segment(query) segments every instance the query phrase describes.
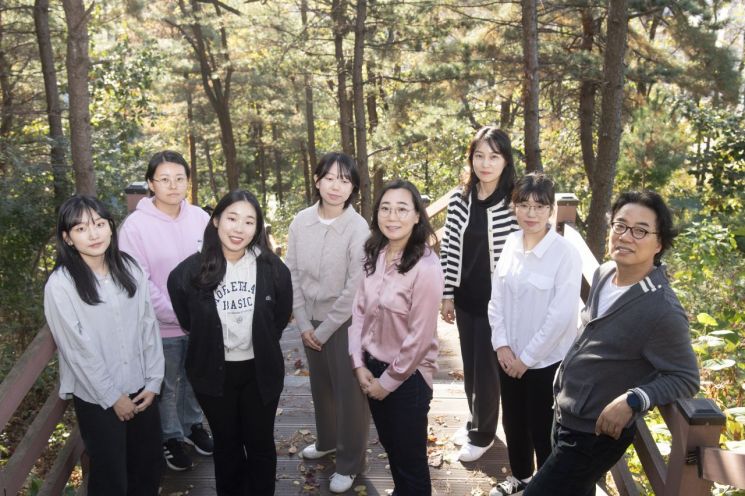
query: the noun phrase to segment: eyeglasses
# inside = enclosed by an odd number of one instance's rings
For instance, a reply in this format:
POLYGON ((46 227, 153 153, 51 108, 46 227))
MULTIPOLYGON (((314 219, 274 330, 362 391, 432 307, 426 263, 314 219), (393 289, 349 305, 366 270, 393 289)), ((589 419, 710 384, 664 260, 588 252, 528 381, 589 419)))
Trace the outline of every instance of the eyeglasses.
POLYGON ((165 177, 157 179, 155 178, 152 179, 153 182, 160 184, 164 186, 171 186, 175 185, 178 188, 184 187, 188 182, 188 178, 181 176, 173 179, 165 177))
POLYGON ((634 239, 640 240, 644 238, 649 234, 658 234, 658 232, 649 231, 643 228, 634 226, 634 227, 626 225, 625 223, 619 222, 611 222, 611 228, 614 233, 620 236, 630 230, 631 234, 634 239))
POLYGON ((379 216, 384 217, 389 217, 395 212, 397 217, 401 220, 406 219, 413 210, 402 207, 393 208, 386 206, 381 206, 378 210, 379 216))
POLYGON ((551 207, 550 205, 532 205, 525 203, 520 203, 515 206, 517 211, 519 211, 522 213, 528 213, 532 210, 539 215, 543 214, 549 211, 551 207))

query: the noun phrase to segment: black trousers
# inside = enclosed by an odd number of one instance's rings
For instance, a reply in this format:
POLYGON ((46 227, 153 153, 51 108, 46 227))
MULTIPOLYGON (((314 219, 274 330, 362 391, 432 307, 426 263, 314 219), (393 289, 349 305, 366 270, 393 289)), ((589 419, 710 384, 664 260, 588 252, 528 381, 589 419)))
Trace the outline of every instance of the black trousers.
MULTIPOLYGON (((369 399, 370 409, 380 441, 388 456, 394 487, 394 496, 431 496, 431 483, 427 455, 427 417, 432 397, 432 391, 418 370, 382 401, 369 399)), ((366 366, 377 379, 384 372, 388 365, 366 354, 366 366)))
POLYGON ((595 487, 598 481, 623 455, 633 440, 636 433, 636 425, 623 429, 618 441, 606 435, 598 435, 572 430, 555 423, 552 433, 553 450, 549 457, 530 482, 523 493, 524 496, 594 496, 596 492, 595 487))
POLYGON ((553 418, 553 379, 559 362, 543 368, 527 370, 520 379, 510 377, 499 367, 500 376, 502 407, 502 421, 508 449, 508 456, 513 476, 519 479, 526 479, 534 474, 534 452, 538 467, 542 466, 551 453, 551 433, 553 418))
POLYGON ((274 439, 274 423, 279 397, 266 404, 262 400, 258 387, 254 360, 236 362, 225 362, 225 381, 222 397, 196 393, 197 399, 208 421, 214 440, 214 463, 217 494, 221 496, 270 496, 274 494, 277 457, 274 439))
POLYGON ((491 344, 491 329, 487 315, 481 316, 473 314, 456 306, 456 322, 459 333, 461 351, 464 370, 464 386, 472 421, 467 424, 469 441, 473 445, 482 447, 487 446, 494 440, 498 424, 500 387, 498 371, 498 360, 491 344))
POLYGON ((157 496, 163 463, 160 433, 160 421, 157 405, 153 404, 129 421, 120 421, 112 408, 106 409, 73 396, 73 402, 82 438, 87 452, 90 458, 90 471, 88 485, 88 496, 157 496))

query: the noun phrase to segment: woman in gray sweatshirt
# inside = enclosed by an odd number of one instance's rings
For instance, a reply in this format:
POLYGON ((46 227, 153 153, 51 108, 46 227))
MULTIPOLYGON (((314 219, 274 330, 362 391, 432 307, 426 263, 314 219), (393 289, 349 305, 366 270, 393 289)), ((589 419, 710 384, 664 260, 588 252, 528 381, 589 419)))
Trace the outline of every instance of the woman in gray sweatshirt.
POLYGON ((294 297, 293 310, 296 324, 301 333, 309 365, 311 389, 315 410, 317 441, 302 451, 303 458, 316 459, 336 451, 336 469, 331 478, 330 491, 340 493, 349 490, 356 476, 364 469, 369 427, 369 412, 367 401, 354 376, 348 352, 348 329, 351 322, 352 302, 362 276, 364 244, 369 235, 368 224, 350 205, 359 191, 360 179, 354 159, 342 153, 328 153, 321 158, 314 172, 315 190, 318 202, 297 214, 289 228, 287 264, 291 271, 294 297))

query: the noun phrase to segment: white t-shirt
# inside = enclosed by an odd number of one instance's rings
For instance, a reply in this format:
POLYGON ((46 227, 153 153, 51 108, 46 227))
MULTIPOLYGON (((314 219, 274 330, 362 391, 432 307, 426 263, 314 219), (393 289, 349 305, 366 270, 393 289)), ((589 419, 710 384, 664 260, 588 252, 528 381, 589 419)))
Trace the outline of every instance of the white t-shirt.
POLYGON ((257 273, 256 262, 256 254, 252 251, 247 251, 245 255, 235 263, 227 262, 226 271, 223 281, 214 289, 214 296, 219 316, 221 320, 226 361, 241 361, 253 359, 254 355, 252 336, 252 327, 255 304, 256 280, 257 273))
POLYGON ((601 289, 598 298, 598 308, 597 317, 603 316, 616 300, 622 296, 631 286, 619 286, 612 282, 612 277, 607 282, 601 289))

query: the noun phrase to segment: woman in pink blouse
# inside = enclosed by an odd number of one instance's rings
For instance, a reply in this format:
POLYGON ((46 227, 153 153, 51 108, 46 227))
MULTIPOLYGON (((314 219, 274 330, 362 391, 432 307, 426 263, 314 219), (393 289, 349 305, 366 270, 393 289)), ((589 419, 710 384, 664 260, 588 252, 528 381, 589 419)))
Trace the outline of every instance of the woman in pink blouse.
POLYGON ((353 306, 352 324, 349 330, 349 349, 353 367, 361 388, 367 396, 380 441, 388 455, 394 484, 394 496, 431 495, 431 486, 426 452, 427 432, 427 416, 432 395, 432 383, 438 351, 436 329, 439 303, 443 288, 443 280, 438 258, 428 244, 434 235, 419 193, 411 182, 396 179, 385 186, 375 204, 370 236, 365 245, 365 276, 357 292, 353 306))

